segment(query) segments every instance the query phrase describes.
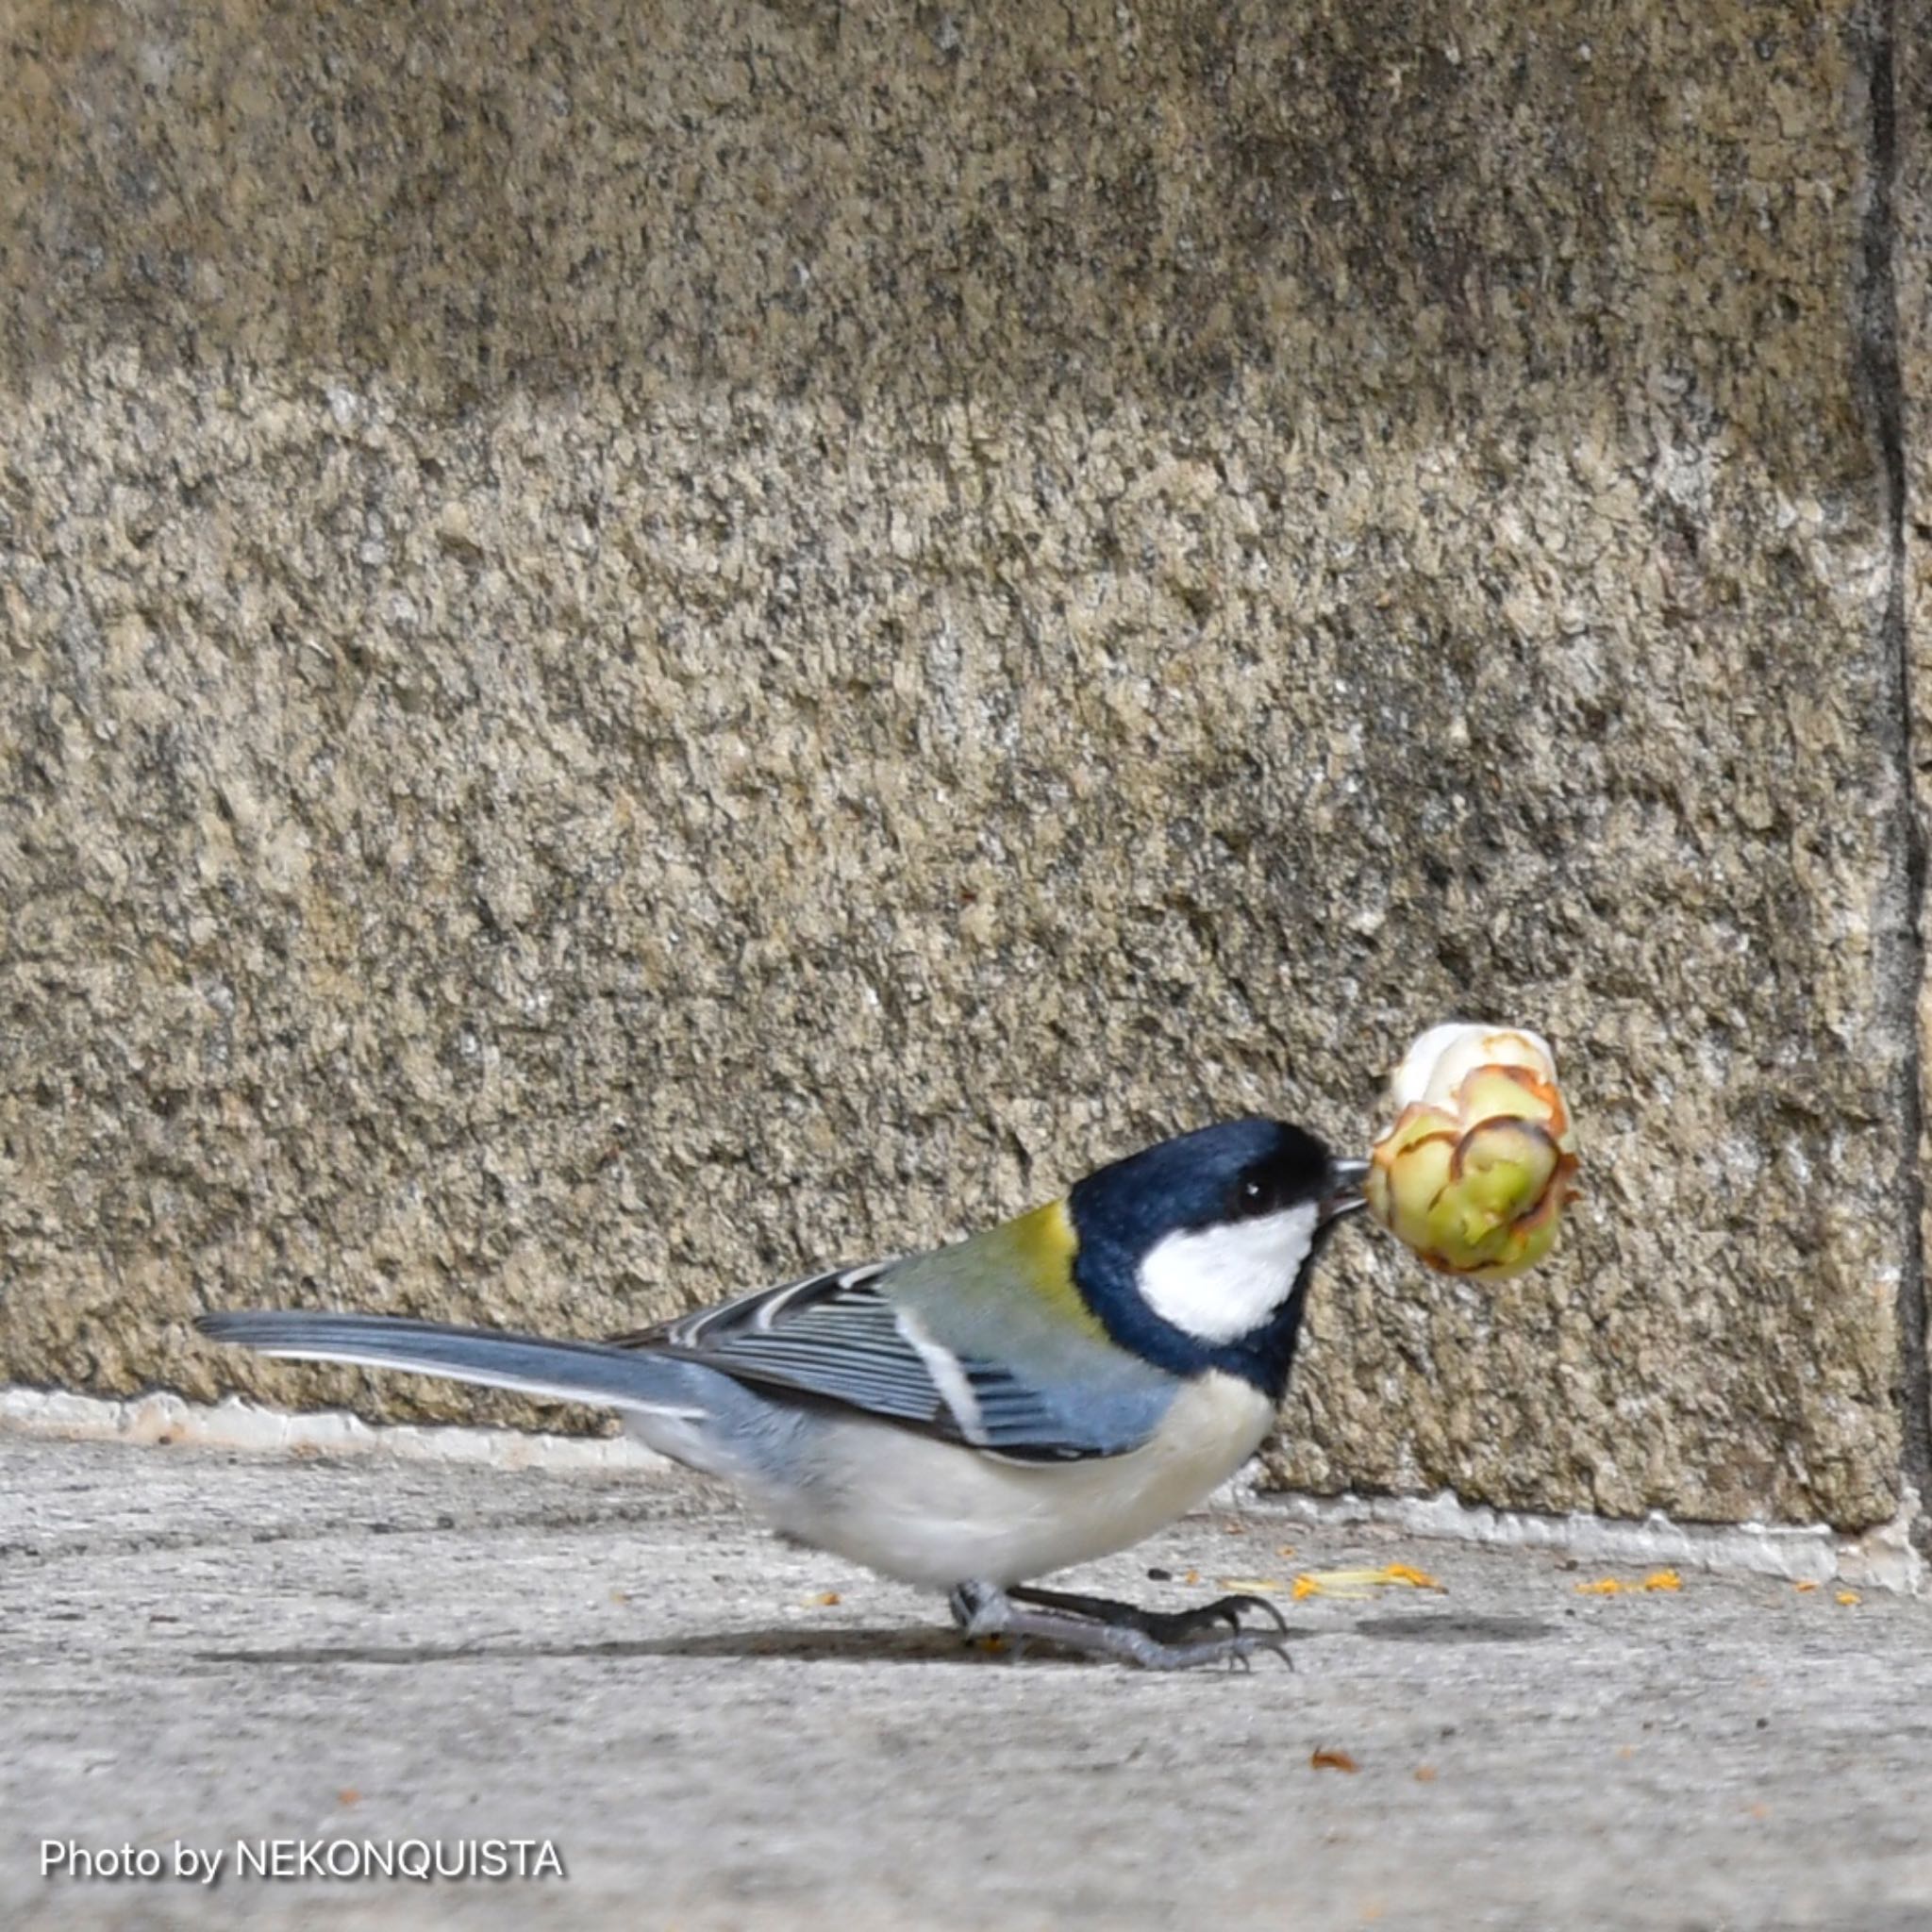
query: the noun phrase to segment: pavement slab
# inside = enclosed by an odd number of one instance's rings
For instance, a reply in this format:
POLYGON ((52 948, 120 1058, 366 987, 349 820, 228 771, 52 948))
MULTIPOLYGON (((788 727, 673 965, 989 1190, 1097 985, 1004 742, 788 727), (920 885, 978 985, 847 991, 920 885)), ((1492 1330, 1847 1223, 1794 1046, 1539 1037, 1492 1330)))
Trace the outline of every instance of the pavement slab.
POLYGON ((1238 1582, 1269 1585, 1294 1630, 1293 1667, 1163 1677, 1037 1653, 1015 1661, 965 1647, 936 1602, 767 1536, 709 1486, 675 1477, 492 1471, 363 1457, 300 1459, 0 1439, 0 1924, 19 1927, 226 1925, 752 1927, 1342 1926, 1919 1927, 1932 1921, 1932 1602, 1689 1572, 1656 1590, 1557 1555, 1436 1543, 1375 1527, 1312 1529, 1257 1505, 1191 1518, 1128 1555, 1067 1574, 1070 1584, 1173 1607, 1238 1582), (565 1876, 275 1880, 234 1872, 237 1841, 459 1841, 551 1840, 565 1876), (42 1874, 43 1840, 86 1848, 225 1851, 218 1884, 42 1874), (1441 1585, 1295 1597, 1298 1574, 1407 1564, 1441 1585))

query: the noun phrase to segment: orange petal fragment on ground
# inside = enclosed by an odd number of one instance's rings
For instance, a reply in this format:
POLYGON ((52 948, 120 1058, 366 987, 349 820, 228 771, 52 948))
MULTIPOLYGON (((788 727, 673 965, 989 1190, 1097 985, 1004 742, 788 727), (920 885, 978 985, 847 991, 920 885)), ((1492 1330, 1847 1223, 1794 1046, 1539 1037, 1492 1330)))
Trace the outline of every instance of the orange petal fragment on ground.
POLYGON ((1809 1593, 1815 1591, 1819 1586, 1815 1580, 1799 1580, 1794 1583, 1793 1588, 1798 1593, 1809 1593))
POLYGON ((1858 1592, 1849 1590, 1841 1590, 1837 1594, 1836 1599, 1839 1604, 1849 1607, 1860 1604, 1862 1600, 1858 1592))
POLYGON ((1652 1573, 1643 1579, 1641 1588, 1647 1591, 1677 1591, 1682 1590, 1682 1578, 1675 1570, 1665 1569, 1652 1573))
POLYGON ((1607 1577, 1589 1582, 1579 1582, 1574 1586, 1575 1593, 1590 1595, 1614 1595, 1624 1591, 1627 1587, 1620 1580, 1607 1577))
POLYGON ((1318 1749, 1311 1752, 1309 1760, 1311 1769, 1326 1769, 1350 1774, 1358 1773, 1359 1767, 1355 1759, 1343 1750, 1318 1749))
POLYGON ((1376 1568, 1345 1568, 1297 1574, 1290 1589, 1296 1601, 1318 1595, 1349 1600, 1366 1600, 1377 1590, 1396 1586, 1441 1591, 1444 1588, 1429 1574, 1409 1565, 1397 1563, 1376 1568))
POLYGON ((1396 1563, 1388 1566, 1383 1574, 1389 1582, 1404 1584, 1413 1588, 1441 1591, 1444 1588, 1437 1579, 1407 1564, 1396 1563))

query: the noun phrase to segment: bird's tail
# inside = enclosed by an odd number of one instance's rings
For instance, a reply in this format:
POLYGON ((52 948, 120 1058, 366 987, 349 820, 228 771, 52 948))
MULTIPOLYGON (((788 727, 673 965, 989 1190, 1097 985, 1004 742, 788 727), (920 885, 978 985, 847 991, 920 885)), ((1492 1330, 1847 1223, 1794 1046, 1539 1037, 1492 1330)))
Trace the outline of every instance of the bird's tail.
POLYGON ((645 1414, 699 1421, 708 1413, 701 1369, 651 1352, 588 1341, 546 1340, 508 1331, 463 1327, 413 1319, 324 1312, 249 1310, 210 1313, 197 1318, 195 1326, 211 1339, 251 1347, 273 1357, 354 1363, 428 1374, 514 1391, 541 1398, 577 1401, 645 1414))

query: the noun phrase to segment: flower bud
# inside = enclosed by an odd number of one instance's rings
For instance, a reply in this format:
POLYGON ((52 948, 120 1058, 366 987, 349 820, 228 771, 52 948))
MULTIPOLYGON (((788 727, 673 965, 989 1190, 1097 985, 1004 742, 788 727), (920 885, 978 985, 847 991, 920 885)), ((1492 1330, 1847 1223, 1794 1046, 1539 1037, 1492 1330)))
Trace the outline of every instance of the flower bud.
POLYGON ((1574 1197, 1577 1164, 1567 1110, 1557 1087, 1554 1055, 1541 1036, 1523 1030, 1456 1023, 1432 1028, 1418 1039, 1391 1081, 1391 1095, 1398 1115, 1374 1143, 1364 1189, 1371 1214, 1429 1265, 1441 1271, 1496 1280, 1520 1273, 1541 1261, 1555 1245, 1563 1207, 1574 1197))

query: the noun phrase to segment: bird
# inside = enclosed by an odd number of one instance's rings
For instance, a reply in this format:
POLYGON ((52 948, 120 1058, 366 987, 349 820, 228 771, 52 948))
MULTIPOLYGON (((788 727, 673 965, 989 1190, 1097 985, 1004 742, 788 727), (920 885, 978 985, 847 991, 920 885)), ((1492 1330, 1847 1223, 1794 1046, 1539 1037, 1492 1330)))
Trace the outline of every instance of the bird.
POLYGON ((955 1242, 898 1258, 827 1269, 601 1341, 559 1339, 372 1313, 252 1309, 204 1313, 196 1324, 207 1337, 276 1357, 363 1364, 612 1407, 649 1447, 731 1485, 780 1534, 944 1597, 968 1639, 1003 1638, 1017 1655, 1035 1641, 1155 1670, 1287 1655, 1285 1619, 1261 1598, 1241 1594, 1169 1613, 1041 1587, 1039 1578, 1133 1545, 1200 1504, 1254 1456, 1274 1423, 1295 1356, 1311 1270, 1333 1230, 1361 1205, 1365 1161, 1337 1158, 1313 1133, 1280 1120, 1244 1117, 1183 1133, 1101 1166, 1047 1204, 955 1242))

